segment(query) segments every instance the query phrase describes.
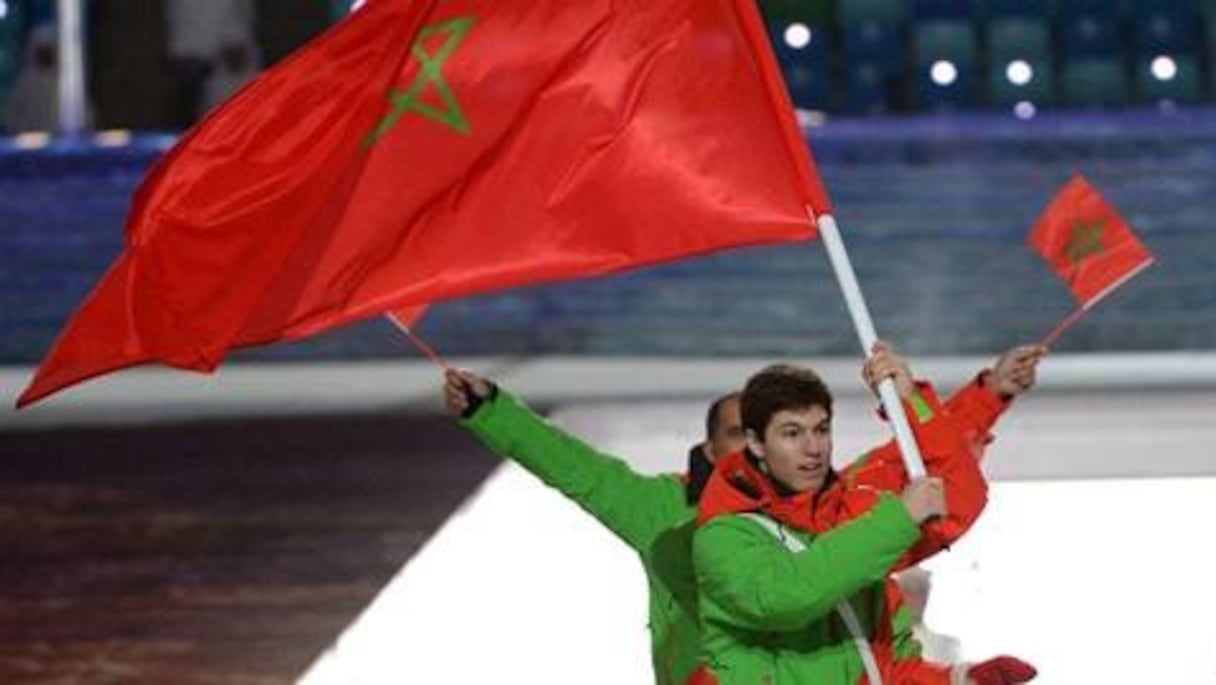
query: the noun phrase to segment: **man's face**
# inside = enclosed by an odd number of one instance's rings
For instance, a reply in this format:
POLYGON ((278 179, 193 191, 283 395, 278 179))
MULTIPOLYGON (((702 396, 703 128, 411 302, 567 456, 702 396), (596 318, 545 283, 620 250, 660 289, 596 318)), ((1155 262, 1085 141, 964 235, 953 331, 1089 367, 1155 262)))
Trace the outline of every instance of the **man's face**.
POLYGON ((815 405, 804 409, 783 410, 776 413, 771 419, 761 440, 750 431, 747 437, 748 444, 754 453, 767 464, 770 475, 795 492, 806 492, 817 491, 823 484, 829 472, 832 448, 831 417, 822 406, 815 405))
POLYGON ((741 423, 740 408, 740 402, 738 397, 732 397, 722 402, 718 409, 717 422, 714 432, 709 438, 704 451, 707 458, 712 462, 725 455, 742 450, 746 443, 741 423))

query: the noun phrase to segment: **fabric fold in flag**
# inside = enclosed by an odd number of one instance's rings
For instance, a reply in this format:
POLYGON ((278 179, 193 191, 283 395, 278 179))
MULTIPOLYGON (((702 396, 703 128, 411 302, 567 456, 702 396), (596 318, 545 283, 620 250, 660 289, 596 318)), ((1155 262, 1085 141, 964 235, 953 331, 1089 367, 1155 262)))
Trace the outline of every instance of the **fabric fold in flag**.
POLYGON ((148 174, 131 204, 121 271, 109 273, 69 322, 19 403, 25 405, 72 383, 149 360, 201 371, 213 370, 232 349, 304 337, 356 320, 477 293, 554 280, 597 276, 731 247, 813 238, 815 229, 806 212, 825 214, 831 208, 796 122, 752 0, 543 0, 488 2, 473 0, 370 0, 363 8, 261 76, 190 131, 148 174))
POLYGON ((1083 176, 1075 175, 1062 189, 1039 217, 1029 236, 1029 243, 1046 261, 1060 279, 1065 282, 1075 299, 1085 308, 1091 305, 1153 262, 1153 257, 1121 216, 1083 176))

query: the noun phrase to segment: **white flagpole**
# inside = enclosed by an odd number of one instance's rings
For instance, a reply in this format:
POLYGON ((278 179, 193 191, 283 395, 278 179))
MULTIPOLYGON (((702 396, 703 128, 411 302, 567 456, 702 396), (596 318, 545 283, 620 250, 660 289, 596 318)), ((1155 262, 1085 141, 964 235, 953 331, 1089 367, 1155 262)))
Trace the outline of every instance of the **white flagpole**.
MULTIPOLYGON (((809 214, 818 227, 819 235, 825 247, 862 346, 863 355, 868 356, 877 338, 876 331, 834 217, 830 215, 815 216, 813 209, 808 207, 809 214)), ((878 387, 881 402, 894 433, 910 478, 924 477, 926 473, 920 452, 898 394, 893 380, 888 378, 881 382, 878 387)))

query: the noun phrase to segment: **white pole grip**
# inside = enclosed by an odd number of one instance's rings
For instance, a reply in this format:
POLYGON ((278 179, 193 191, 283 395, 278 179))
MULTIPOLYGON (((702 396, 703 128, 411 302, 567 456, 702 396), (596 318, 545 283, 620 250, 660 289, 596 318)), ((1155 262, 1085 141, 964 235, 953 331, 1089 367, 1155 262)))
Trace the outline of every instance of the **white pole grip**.
MULTIPOLYGON (((877 338, 873 323, 834 217, 828 214, 815 217, 812 212, 812 217, 817 223, 819 234, 827 252, 861 343, 863 355, 868 357, 877 338)), ((878 389, 881 402, 900 449, 909 478, 913 479, 925 476, 926 472, 920 452, 893 380, 888 378, 881 382, 878 389)))

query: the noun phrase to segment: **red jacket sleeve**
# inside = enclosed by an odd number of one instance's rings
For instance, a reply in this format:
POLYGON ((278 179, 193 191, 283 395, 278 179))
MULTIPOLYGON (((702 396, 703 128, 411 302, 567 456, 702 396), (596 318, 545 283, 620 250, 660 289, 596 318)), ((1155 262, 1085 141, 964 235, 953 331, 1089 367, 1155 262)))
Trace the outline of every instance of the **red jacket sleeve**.
POLYGON ((956 419, 963 437, 976 460, 982 460, 986 446, 993 441, 992 428, 1010 405, 1010 401, 1001 399, 998 395, 986 387, 984 381, 990 371, 985 370, 951 396, 944 406, 956 419))
MULTIPOLYGON (((947 510, 947 517, 922 525, 922 538, 900 561, 894 570, 913 565, 952 544, 969 529, 986 505, 987 485, 958 418, 943 406, 932 387, 926 383, 918 383, 918 396, 904 404, 928 474, 942 479, 945 487, 947 510)), ((842 476, 845 489, 872 489, 899 492, 908 484, 908 478, 898 446, 890 441, 847 469, 842 476)))

